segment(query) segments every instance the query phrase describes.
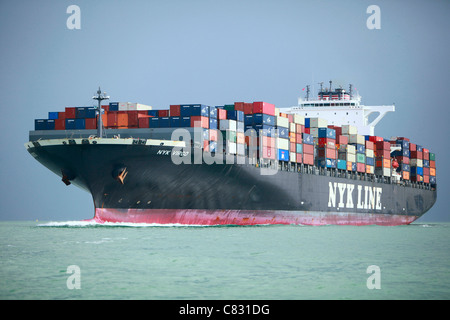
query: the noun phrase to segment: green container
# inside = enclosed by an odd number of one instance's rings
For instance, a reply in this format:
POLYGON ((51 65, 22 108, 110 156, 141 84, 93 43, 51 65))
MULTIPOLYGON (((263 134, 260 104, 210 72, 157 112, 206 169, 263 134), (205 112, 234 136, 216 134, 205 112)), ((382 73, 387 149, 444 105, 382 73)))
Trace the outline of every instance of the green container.
POLYGON ((224 140, 232 142, 236 142, 236 131, 232 130, 224 130, 226 131, 221 131, 223 140, 224 140))
POLYGON ((228 111, 232 111, 236 109, 234 109, 234 104, 232 105, 224 105, 224 109, 228 111))
POLYGON ((302 153, 303 146, 302 148, 303 145, 301 144, 296 144, 296 153, 302 153))
POLYGON ((361 163, 365 163, 365 154, 357 153, 356 156, 357 160, 356 158, 357 162, 361 163))
POLYGON ((429 160, 434 161, 435 161, 435 154, 433 153, 429 153, 429 160))

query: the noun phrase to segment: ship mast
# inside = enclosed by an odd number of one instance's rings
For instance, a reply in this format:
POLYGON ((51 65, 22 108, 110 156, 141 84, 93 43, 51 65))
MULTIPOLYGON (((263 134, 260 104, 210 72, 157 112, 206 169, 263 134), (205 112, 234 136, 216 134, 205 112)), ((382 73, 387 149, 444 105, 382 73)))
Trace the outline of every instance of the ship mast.
POLYGON ((103 125, 102 121, 101 102, 103 100, 109 100, 109 96, 106 96, 106 92, 102 94, 100 87, 99 88, 97 92, 97 96, 93 96, 94 101, 95 100, 98 100, 98 115, 99 113, 98 120, 98 130, 97 134, 99 138, 102 138, 103 134, 103 125))

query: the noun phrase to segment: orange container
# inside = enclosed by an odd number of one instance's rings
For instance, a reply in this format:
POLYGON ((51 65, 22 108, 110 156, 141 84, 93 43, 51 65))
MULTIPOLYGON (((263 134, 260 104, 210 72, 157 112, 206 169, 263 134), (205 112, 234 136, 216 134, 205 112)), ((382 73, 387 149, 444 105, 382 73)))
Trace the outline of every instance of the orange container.
POLYGON ((128 128, 128 117, 129 117, 128 113, 119 113, 117 119, 117 126, 119 127, 128 128))

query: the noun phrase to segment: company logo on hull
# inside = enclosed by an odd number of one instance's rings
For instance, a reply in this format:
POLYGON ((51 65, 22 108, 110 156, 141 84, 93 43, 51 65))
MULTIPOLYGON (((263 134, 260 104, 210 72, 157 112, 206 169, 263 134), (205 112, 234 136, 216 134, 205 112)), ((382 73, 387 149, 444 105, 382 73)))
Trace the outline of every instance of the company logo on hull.
POLYGON ((375 187, 359 185, 348 183, 329 182, 329 189, 328 208, 355 208, 359 209, 382 210, 382 205, 381 199, 382 191, 382 187, 375 187), (356 186, 356 193, 354 191, 356 186))

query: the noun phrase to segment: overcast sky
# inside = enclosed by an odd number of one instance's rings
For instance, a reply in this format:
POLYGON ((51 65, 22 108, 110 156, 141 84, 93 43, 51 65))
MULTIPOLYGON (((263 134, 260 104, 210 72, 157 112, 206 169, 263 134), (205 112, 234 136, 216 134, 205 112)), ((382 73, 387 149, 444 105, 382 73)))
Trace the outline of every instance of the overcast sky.
POLYGON ((103 1, 61 0, 45 1, 4 0, 0 2, 0 38, 1 42, 0 77, 0 133, 0 220, 71 220, 93 218, 94 210, 91 195, 73 186, 65 187, 60 178, 33 159, 23 147, 36 118, 46 118, 49 111, 64 111, 65 106, 84 106, 93 104, 92 97, 99 85, 111 96, 111 100, 138 102, 160 108, 168 108, 170 104, 197 103, 220 105, 241 101, 267 101, 279 107, 294 106, 307 83, 318 89, 317 82, 329 82, 346 87, 351 83, 356 87, 366 105, 385 105, 395 103, 396 112, 388 114, 377 126, 375 133, 386 138, 403 135, 437 153, 438 199, 436 204, 420 221, 450 221, 448 210, 449 178, 449 112, 448 93, 450 64, 449 60, 450 0, 399 1, 271 0, 225 0, 103 1), (380 29, 369 29, 366 22, 371 16, 366 10, 371 4, 380 7, 380 29), (67 21, 71 16, 66 10, 71 4, 80 7, 80 29, 68 29, 67 21))

